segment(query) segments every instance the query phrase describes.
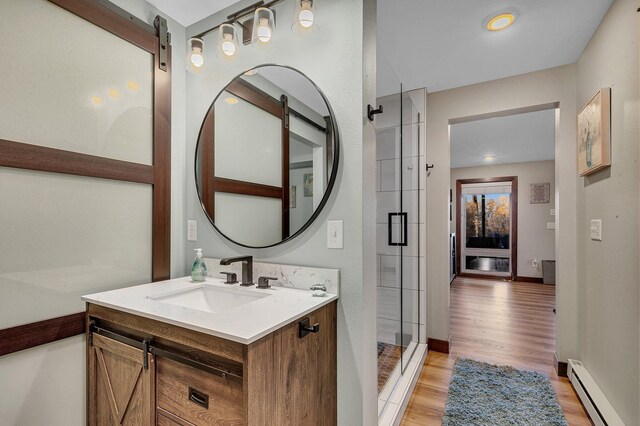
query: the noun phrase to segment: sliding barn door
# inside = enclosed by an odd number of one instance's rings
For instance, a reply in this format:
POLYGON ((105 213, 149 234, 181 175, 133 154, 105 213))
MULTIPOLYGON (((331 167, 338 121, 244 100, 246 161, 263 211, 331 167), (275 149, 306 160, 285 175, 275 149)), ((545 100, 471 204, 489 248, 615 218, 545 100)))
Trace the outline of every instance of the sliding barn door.
POLYGON ((89 346, 88 359, 89 378, 88 385, 88 403, 89 415, 88 424, 101 426, 120 425, 142 426, 155 424, 155 403, 154 388, 155 364, 153 355, 147 354, 147 366, 144 365, 143 351, 97 334, 93 334, 93 345, 89 346))
POLYGON ((0 68, 0 313, 0 355, 20 350, 83 332, 84 313, 81 295, 169 278, 170 230, 170 58, 160 58, 161 31, 149 25, 139 25, 94 0, 1 0, 0 5, 0 56, 4 65, 0 68))

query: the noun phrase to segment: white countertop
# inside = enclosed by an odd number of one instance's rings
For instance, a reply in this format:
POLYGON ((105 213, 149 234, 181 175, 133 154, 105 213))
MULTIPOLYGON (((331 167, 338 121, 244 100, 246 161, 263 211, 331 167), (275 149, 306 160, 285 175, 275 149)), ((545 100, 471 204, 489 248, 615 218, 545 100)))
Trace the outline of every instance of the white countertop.
POLYGON ((189 276, 176 279, 131 287, 83 296, 83 301, 160 321, 244 344, 249 344, 331 302, 338 299, 338 295, 328 293, 323 297, 313 297, 310 291, 274 286, 268 289, 258 289, 254 287, 242 287, 238 284, 224 284, 224 280, 209 277, 204 283, 194 283, 189 276), (207 300, 201 300, 200 306, 187 307, 163 301, 161 297, 188 289, 204 286, 211 290, 253 296, 257 296, 254 301, 235 307, 217 312, 205 312, 207 300))

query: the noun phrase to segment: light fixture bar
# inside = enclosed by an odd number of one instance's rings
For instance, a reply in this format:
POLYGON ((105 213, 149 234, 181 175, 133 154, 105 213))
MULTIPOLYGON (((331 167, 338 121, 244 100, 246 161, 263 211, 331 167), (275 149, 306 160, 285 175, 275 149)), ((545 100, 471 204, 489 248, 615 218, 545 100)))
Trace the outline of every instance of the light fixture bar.
POLYGON ((237 23, 242 26, 247 24, 240 24, 239 19, 252 14, 260 7, 269 8, 284 0, 273 0, 269 2, 265 3, 265 0, 261 0, 236 12, 232 14, 227 17, 227 21, 223 22, 196 35, 192 38, 201 38, 210 33, 218 29, 223 24, 232 24, 237 23))

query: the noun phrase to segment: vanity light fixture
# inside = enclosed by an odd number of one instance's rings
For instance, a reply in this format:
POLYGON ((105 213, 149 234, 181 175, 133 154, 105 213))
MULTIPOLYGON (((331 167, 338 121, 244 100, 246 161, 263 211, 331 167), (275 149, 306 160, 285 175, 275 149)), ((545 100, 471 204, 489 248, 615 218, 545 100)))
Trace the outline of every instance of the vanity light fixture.
POLYGON ((308 35, 317 32, 318 26, 316 23, 316 10, 313 0, 297 0, 299 6, 295 9, 293 21, 292 29, 302 35, 308 35))
POLYGON ((201 70, 204 65, 204 42, 201 38, 197 37, 193 37, 188 40, 187 57, 187 70, 195 74, 199 74, 201 70))
POLYGON ((253 45, 268 45, 271 41, 275 28, 274 24, 275 18, 272 10, 265 7, 259 7, 254 11, 253 25, 253 29, 251 41, 253 45))
POLYGON ((506 29, 514 23, 516 19, 516 14, 513 12, 504 12, 489 18, 486 23, 486 29, 493 32, 500 31, 506 29))
POLYGON ((312 26, 314 22, 313 2, 310 0, 301 0, 299 10, 297 13, 297 20, 299 25, 304 28, 308 28, 312 26))
POLYGON ((222 59, 226 61, 230 61, 235 60, 238 48, 237 43, 237 35, 235 27, 231 24, 222 24, 219 29, 218 46, 218 56, 222 59))
MULTIPOLYGON (((260 46, 267 46, 273 44, 276 27, 275 11, 270 8, 285 0, 258 1, 228 16, 227 21, 206 30, 188 40, 187 70, 195 74, 199 74, 204 64, 204 44, 203 37, 214 31, 219 30, 218 45, 218 55, 225 61, 234 60, 238 54, 239 40, 245 45, 252 44, 260 46), (251 17, 243 21, 240 20, 251 15, 251 17)), ((315 0, 295 0, 297 5, 292 25, 302 33, 313 33, 317 31, 317 11, 315 5, 315 0)))

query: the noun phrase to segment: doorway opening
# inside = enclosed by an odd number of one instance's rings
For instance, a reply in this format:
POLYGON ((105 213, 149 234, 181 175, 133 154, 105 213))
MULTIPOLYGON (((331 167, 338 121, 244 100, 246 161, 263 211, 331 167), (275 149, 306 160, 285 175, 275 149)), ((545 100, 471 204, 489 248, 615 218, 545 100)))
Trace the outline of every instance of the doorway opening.
POLYGON ((450 289, 451 310, 450 319, 450 353, 458 357, 466 357, 491 363, 505 364, 552 374, 555 345, 555 287, 544 284, 542 265, 555 260, 555 159, 557 104, 456 120, 450 126, 451 160, 451 198, 450 233, 455 244, 452 248, 453 271, 450 289))

